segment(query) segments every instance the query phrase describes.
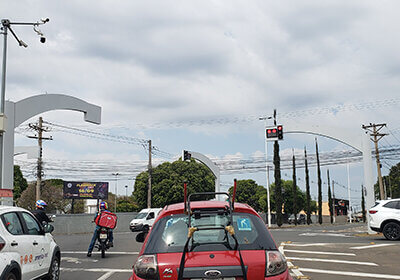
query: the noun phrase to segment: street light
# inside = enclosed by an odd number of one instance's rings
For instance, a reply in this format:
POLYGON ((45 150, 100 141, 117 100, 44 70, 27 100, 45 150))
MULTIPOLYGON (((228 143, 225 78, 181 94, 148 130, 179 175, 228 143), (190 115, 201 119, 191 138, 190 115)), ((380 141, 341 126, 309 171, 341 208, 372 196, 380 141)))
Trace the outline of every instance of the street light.
POLYGON ((269 174, 268 155, 268 145, 266 131, 265 131, 267 128, 267 121, 268 119, 272 119, 271 115, 270 117, 260 117, 259 120, 264 120, 265 127, 264 131, 265 145, 265 151, 266 167, 267 185, 266 183, 267 195, 267 202, 268 214, 267 219, 269 229, 271 226, 271 216, 270 197, 270 189, 269 174))
POLYGON ((0 189, 4 188, 3 187, 3 153, 4 139, 3 135, 5 131, 6 116, 4 115, 5 109, 5 94, 6 72, 6 68, 7 46, 7 41, 8 29, 21 47, 29 47, 26 43, 17 37, 17 36, 11 27, 11 25, 24 25, 33 26, 33 30, 40 36, 40 42, 45 43, 46 39, 43 34, 38 28, 39 26, 49 22, 49 18, 44 18, 39 21, 35 22, 12 22, 8 19, 2 19, 0 28, 2 32, 0 34, 4 35, 3 55, 2 68, 2 80, 1 91, 0 122, 0 189))
POLYGON ((114 175, 116 177, 115 182, 116 180, 115 187, 115 197, 114 208, 114 212, 116 212, 117 200, 117 194, 118 180, 118 176, 121 174, 117 173, 112 173, 112 175, 114 175))

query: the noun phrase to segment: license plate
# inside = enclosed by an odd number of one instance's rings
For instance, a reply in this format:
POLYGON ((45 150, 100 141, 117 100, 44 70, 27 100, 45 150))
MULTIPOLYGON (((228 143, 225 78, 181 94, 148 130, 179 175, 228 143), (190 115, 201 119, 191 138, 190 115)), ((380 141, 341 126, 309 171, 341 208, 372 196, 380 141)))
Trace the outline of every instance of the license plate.
POLYGON ((100 239, 107 239, 107 234, 100 234, 100 239))

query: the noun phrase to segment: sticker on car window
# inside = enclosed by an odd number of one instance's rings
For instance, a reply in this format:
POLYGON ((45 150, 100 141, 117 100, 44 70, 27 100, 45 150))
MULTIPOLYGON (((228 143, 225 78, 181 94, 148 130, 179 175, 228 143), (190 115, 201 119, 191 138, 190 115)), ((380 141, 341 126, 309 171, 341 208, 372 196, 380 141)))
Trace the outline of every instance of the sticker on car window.
POLYGON ((251 227, 251 223, 249 219, 247 218, 238 218, 237 221, 237 227, 239 231, 251 231, 252 229, 251 227))

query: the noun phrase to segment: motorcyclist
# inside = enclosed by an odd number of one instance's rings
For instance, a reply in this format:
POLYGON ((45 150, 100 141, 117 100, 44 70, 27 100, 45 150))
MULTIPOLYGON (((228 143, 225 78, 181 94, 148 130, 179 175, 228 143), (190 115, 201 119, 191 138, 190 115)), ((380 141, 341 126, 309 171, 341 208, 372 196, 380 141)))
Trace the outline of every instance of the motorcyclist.
POLYGON ((37 200, 36 203, 36 210, 32 211, 33 215, 34 215, 41 225, 47 224, 47 223, 51 222, 51 220, 47 215, 45 211, 47 204, 45 201, 41 200, 37 200))
MULTIPOLYGON (((92 253, 97 237, 98 230, 101 228, 100 226, 96 225, 88 250, 87 256, 90 257, 91 257, 92 253)), ((95 214, 94 220, 96 220, 97 216, 101 214, 103 212, 110 212, 110 213, 112 212, 108 210, 108 206, 107 202, 101 202, 99 206, 100 210, 96 215, 95 214)), ((113 230, 111 229, 109 229, 109 241, 108 245, 111 247, 113 247, 113 230)))

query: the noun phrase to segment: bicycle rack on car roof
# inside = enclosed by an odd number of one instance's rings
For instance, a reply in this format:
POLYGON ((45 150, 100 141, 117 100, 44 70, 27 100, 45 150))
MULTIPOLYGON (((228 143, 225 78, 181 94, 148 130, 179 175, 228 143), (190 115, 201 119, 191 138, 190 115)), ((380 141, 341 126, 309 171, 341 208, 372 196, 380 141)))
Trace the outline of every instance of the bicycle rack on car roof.
MULTIPOLYGON (((244 280, 247 280, 247 275, 246 268, 243 261, 239 247, 239 244, 235 235, 235 231, 233 225, 233 220, 234 204, 236 192, 237 185, 236 184, 236 178, 234 182, 233 196, 231 197, 229 193, 223 192, 210 192, 196 193, 190 194, 186 200, 187 189, 187 185, 185 181, 184 186, 184 204, 185 214, 188 214, 188 238, 185 244, 180 263, 178 274, 178 280, 183 280, 183 275, 185 259, 186 254, 188 251, 189 241, 193 238, 194 232, 202 230, 223 230, 231 235, 235 242, 235 250, 237 250, 239 254, 240 263, 244 280), (228 196, 228 204, 223 208, 202 208, 192 209, 190 205, 191 203, 191 198, 195 196, 199 196, 201 195, 224 195, 228 196), (194 214, 195 218, 204 215, 209 215, 211 214, 223 215, 225 214, 229 216, 229 221, 227 225, 216 226, 192 227, 191 219, 194 214)), ((206 244, 211 244, 209 243, 203 243, 206 244)))

